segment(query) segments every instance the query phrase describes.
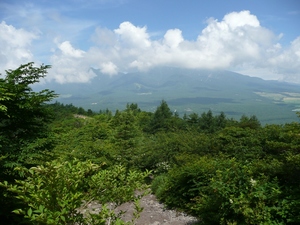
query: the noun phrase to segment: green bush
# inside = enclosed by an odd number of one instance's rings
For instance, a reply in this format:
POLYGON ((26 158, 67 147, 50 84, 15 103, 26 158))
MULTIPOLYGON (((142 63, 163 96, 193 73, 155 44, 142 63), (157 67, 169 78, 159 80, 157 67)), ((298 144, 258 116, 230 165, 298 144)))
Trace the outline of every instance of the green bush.
POLYGON ((63 162, 57 160, 49 162, 44 166, 39 166, 28 169, 22 168, 22 173, 23 171, 27 179, 21 180, 17 180, 15 184, 9 184, 5 182, 0 183, 1 186, 16 194, 16 198, 22 200, 28 207, 12 211, 17 214, 22 214, 34 224, 91 224, 105 224, 106 220, 110 218, 112 224, 124 224, 114 212, 113 209, 109 210, 105 203, 114 203, 117 205, 127 201, 135 201, 137 210, 141 209, 138 204, 139 196, 134 196, 134 191, 139 189, 144 190, 148 187, 144 185, 144 178, 149 176, 149 172, 141 173, 142 172, 127 171, 123 166, 117 166, 113 167, 108 170, 102 170, 101 167, 88 161, 82 162, 75 160, 68 162, 63 162), (98 215, 92 213, 85 213, 87 206, 91 201, 96 201, 102 205, 102 207, 98 215))
POLYGON ((164 192, 166 187, 164 186, 167 182, 167 178, 168 179, 166 175, 164 174, 158 176, 152 181, 151 185, 151 189, 155 194, 158 199, 162 198, 163 192, 164 192))
POLYGON ((191 161, 183 166, 178 166, 173 168, 163 177, 160 176, 154 179, 153 183, 154 188, 153 189, 154 193, 158 195, 159 199, 164 201, 168 206, 188 210, 187 204, 189 204, 191 200, 197 196, 199 192, 198 187, 201 183, 204 188, 209 182, 211 177, 215 170, 215 165, 209 157, 202 157, 198 159, 200 160, 191 161), (164 179, 164 182, 159 182, 160 179, 164 179))
MULTIPOLYGON (((265 161, 261 160, 256 162, 239 161, 234 158, 227 158, 223 156, 213 157, 204 157, 179 167, 173 168, 166 175, 158 177, 154 180, 152 188, 160 200, 164 201, 168 206, 178 208, 197 216, 206 224, 285 224, 293 221, 293 217, 297 216, 296 209, 292 210, 292 206, 299 206, 296 200, 291 201, 284 191, 282 186, 276 175, 281 171, 283 164, 276 161, 265 161), (268 173, 270 167, 274 168, 274 173, 268 173)), ((294 157, 294 162, 298 161, 294 157)), ((295 193, 291 193, 295 197, 295 193)))
POLYGON ((273 179, 263 174, 256 175, 252 173, 251 166, 242 164, 234 159, 225 161, 216 172, 209 185, 210 189, 209 192, 204 194, 204 196, 199 196, 196 199, 197 208, 202 216, 206 216, 201 212, 201 208, 207 208, 214 202, 219 202, 219 204, 215 210, 219 216, 220 224, 236 223, 237 224, 284 224, 284 220, 279 216, 285 216, 283 214, 282 207, 284 207, 284 202, 280 200, 281 191, 277 179, 273 179), (203 202, 201 197, 205 197, 203 202), (210 202, 206 200, 210 198, 210 202))

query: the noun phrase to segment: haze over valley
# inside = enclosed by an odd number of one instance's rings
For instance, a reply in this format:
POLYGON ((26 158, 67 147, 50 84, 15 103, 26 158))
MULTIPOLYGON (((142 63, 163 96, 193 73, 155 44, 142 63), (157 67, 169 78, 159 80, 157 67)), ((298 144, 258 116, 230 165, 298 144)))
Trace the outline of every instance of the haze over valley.
POLYGON ((255 115, 264 123, 284 123, 298 120, 296 113, 300 107, 300 85, 285 82, 265 80, 259 78, 251 77, 228 71, 222 70, 212 70, 184 69, 172 67, 161 67, 144 72, 120 73, 114 76, 108 76, 95 69, 91 69, 97 76, 92 79, 91 82, 82 84, 49 84, 39 85, 36 87, 43 88, 47 87, 54 90, 61 95, 56 100, 65 104, 71 104, 95 111, 108 109, 113 111, 125 109, 127 103, 137 103, 142 110, 153 112, 163 99, 166 101, 173 112, 177 112, 181 117, 185 114, 195 113, 200 114, 209 110, 215 113, 223 112, 229 117, 238 119, 243 115, 249 116, 255 115))

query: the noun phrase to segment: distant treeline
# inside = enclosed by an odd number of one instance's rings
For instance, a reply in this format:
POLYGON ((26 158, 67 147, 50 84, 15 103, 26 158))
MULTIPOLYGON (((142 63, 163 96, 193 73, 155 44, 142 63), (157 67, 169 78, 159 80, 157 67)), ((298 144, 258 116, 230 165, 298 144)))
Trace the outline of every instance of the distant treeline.
MULTIPOLYGON (((261 123, 255 115, 250 116, 242 115, 239 121, 232 118, 227 118, 224 112, 214 116, 211 110, 209 110, 200 114, 195 113, 185 114, 181 117, 175 112, 171 111, 166 101, 162 100, 160 105, 157 108, 155 112, 144 112, 139 108, 137 103, 127 103, 125 111, 131 110, 135 112, 141 113, 148 116, 144 118, 146 121, 143 122, 145 125, 147 122, 149 127, 144 127, 144 131, 155 132, 159 130, 168 130, 177 128, 180 129, 195 129, 200 131, 212 133, 227 126, 231 126, 232 125, 242 127, 247 127, 256 128, 261 127, 261 123)), ((64 104, 57 101, 51 104, 48 104, 45 106, 51 108, 55 114, 55 118, 58 119, 62 118, 67 115, 76 114, 85 116, 106 115, 111 116, 111 117, 119 114, 121 110, 117 110, 114 112, 108 109, 102 110, 98 112, 93 111, 90 109, 86 110, 82 107, 78 107, 71 104, 64 104)))

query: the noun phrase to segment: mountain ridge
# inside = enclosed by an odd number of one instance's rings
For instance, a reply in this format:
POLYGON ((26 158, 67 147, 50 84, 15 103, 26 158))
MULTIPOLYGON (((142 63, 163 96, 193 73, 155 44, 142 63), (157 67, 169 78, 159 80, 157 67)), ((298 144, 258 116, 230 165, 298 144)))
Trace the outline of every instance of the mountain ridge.
POLYGON ((82 84, 49 84, 47 88, 55 90, 60 96, 57 101, 67 104, 72 104, 96 111, 102 110, 107 108, 113 111, 117 109, 121 110, 124 109, 127 103, 137 103, 141 109, 148 111, 154 111, 162 99, 166 100, 172 110, 176 110, 181 116, 185 113, 195 112, 200 114, 205 111, 211 110, 215 113, 224 112, 230 117, 238 117, 242 115, 255 115, 264 122, 269 121, 277 123, 283 123, 297 120, 297 116, 293 110, 300 108, 300 85, 285 82, 266 80, 256 77, 252 77, 229 71, 213 70, 186 69, 170 67, 162 67, 142 72, 133 72, 124 74, 120 73, 114 76, 108 76, 95 69, 92 71, 97 75, 90 83, 82 84))

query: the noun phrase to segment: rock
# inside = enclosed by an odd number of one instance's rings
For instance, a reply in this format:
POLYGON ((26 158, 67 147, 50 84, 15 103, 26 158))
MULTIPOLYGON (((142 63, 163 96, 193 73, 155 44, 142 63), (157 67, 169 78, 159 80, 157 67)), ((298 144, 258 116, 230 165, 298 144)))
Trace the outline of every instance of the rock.
MULTIPOLYGON (((141 199, 140 203, 143 210, 140 215, 140 216, 135 222, 136 225, 191 225, 195 224, 199 222, 197 218, 178 212, 174 210, 168 210, 163 204, 159 202, 153 194, 148 194, 141 199)), ((116 208, 116 212, 125 211, 121 218, 125 221, 131 221, 133 217, 134 207, 134 203, 124 203, 116 208)), ((95 210, 93 211, 100 211, 96 209, 102 207, 94 203, 89 205, 89 211, 95 210)))

